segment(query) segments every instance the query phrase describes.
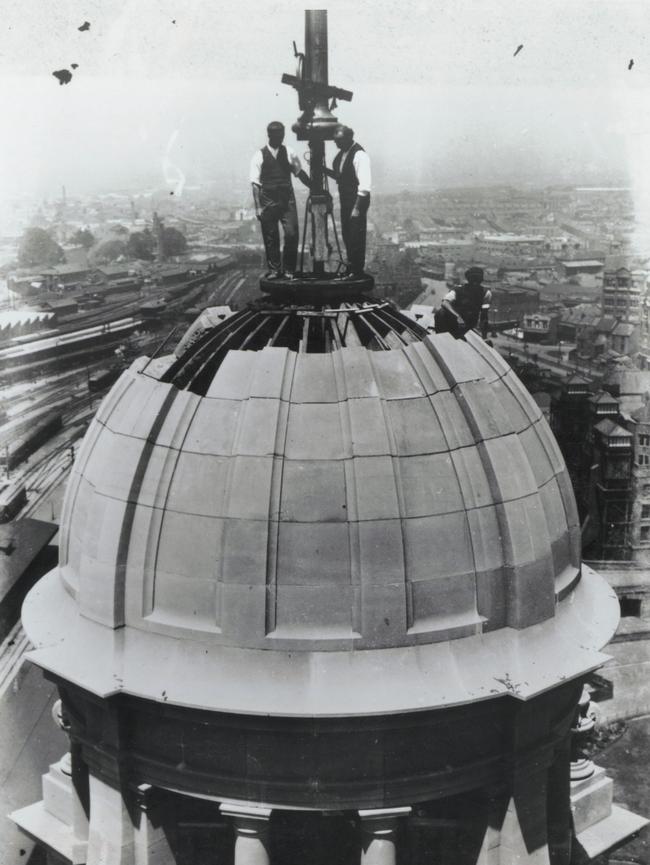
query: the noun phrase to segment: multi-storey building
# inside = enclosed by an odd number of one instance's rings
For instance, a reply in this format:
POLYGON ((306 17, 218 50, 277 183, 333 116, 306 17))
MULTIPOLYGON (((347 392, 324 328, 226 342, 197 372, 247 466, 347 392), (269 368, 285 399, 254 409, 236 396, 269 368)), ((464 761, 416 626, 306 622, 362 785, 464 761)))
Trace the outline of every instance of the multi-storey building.
POLYGON ((523 315, 522 327, 524 339, 527 342, 543 343, 541 342, 553 343, 557 341, 559 315, 551 313, 534 312, 523 315))
POLYGON ((565 260, 561 260, 557 262, 558 275, 560 279, 570 280, 583 287, 595 288, 603 285, 604 264, 602 260, 580 258, 582 259, 565 260))
POLYGON ((540 299, 539 290, 523 286, 498 285, 500 286, 490 286, 492 294, 492 300, 490 310, 490 321, 496 323, 508 321, 520 322, 526 314, 536 313, 539 309, 540 299))
POLYGON ((632 413, 634 441, 634 459, 632 465, 632 491, 630 545, 632 549, 632 558, 636 561, 643 564, 650 564, 650 405, 647 401, 644 406, 632 413))
POLYGON ((597 510, 599 533, 600 558, 609 559, 624 559, 630 557, 631 508, 632 504, 631 487, 631 471, 633 452, 633 434, 611 418, 606 418, 597 423, 594 430, 592 458, 593 462, 593 484, 589 490, 597 510))
POLYGON ((599 559, 632 561, 642 565, 650 565, 650 400, 647 396, 641 406, 630 411, 626 410, 625 400, 604 390, 592 394, 587 382, 574 376, 553 397, 551 403, 551 422, 567 464, 575 491, 583 530, 583 543, 593 556, 599 559))
POLYGON ((477 253, 499 257, 520 256, 534 256, 544 253, 548 248, 547 238, 542 235, 525 235, 504 233, 502 234, 486 234, 478 237, 476 243, 477 253))
POLYGON ((609 314, 618 318, 640 317, 643 294, 643 288, 641 282, 633 277, 632 273, 627 267, 622 267, 615 270, 605 270, 604 275, 602 297, 602 310, 605 315, 609 314))

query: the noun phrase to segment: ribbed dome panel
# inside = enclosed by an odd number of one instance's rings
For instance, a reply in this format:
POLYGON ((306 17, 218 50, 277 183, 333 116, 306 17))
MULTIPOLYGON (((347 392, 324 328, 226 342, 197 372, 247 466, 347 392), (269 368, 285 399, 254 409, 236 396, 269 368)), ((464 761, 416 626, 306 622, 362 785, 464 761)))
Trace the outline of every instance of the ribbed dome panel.
POLYGON ((362 345, 313 354, 280 347, 227 351, 216 366, 203 395, 151 376, 137 361, 103 402, 81 448, 67 492, 62 522, 61 575, 85 616, 115 627, 124 625, 240 647, 309 650, 398 647, 451 639, 505 627, 523 628, 554 616, 556 603, 579 579, 579 527, 571 485, 558 447, 536 404, 500 356, 471 334, 465 342, 438 334, 388 350, 370 351, 362 345))

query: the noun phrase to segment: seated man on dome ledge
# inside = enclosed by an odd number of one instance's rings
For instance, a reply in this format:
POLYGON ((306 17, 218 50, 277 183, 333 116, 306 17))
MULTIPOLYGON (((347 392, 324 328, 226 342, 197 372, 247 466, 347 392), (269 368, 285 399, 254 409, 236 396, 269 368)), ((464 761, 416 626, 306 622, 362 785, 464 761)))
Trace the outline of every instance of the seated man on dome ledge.
POLYGON ((483 268, 477 267, 470 267, 465 273, 466 283, 450 291, 445 295, 440 308, 435 313, 435 329, 436 333, 450 332, 455 338, 462 338, 468 331, 476 328, 480 324, 480 331, 484 340, 487 336, 488 328, 488 314, 491 301, 491 292, 482 285, 484 274, 483 268))

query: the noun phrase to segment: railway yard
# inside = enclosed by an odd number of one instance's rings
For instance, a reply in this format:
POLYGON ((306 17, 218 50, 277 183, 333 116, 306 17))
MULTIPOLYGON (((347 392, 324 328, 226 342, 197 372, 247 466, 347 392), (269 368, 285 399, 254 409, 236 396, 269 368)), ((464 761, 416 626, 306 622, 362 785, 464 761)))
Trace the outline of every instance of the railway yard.
POLYGON ((19 621, 21 600, 34 582, 56 562, 58 525, 65 484, 80 442, 100 402, 118 376, 136 357, 172 352, 188 326, 203 308, 217 306, 240 308, 259 294, 259 271, 239 269, 233 262, 223 272, 203 274, 159 291, 148 291, 146 297, 150 314, 143 314, 143 296, 121 298, 97 310, 78 316, 27 337, 0 340, 0 741, 8 744, 0 753, 0 847, 3 865, 31 861, 32 846, 3 815, 33 799, 39 792, 32 782, 65 750, 65 742, 48 717, 56 691, 24 658, 30 646, 19 621))
MULTIPOLYGON (((65 482, 75 457, 76 449, 105 393, 135 357, 172 351, 192 319, 202 309, 212 306, 242 306, 257 295, 258 271, 245 271, 231 265, 226 271, 201 275, 167 289, 157 315, 145 321, 137 314, 142 298, 120 300, 92 316, 84 315, 79 323, 71 322, 28 339, 0 341, 0 529, 10 545, 0 549, 11 550, 12 527, 27 517, 57 525, 65 482), (130 327, 121 327, 128 320, 130 327)), ((14 635, 11 669, 16 666, 15 646, 23 643, 14 635)), ((0 681, 6 675, 0 650, 0 681)), ((7 637, 7 633, 0 633, 0 640, 7 637)))
MULTIPOLYGON (((140 312, 142 296, 120 300, 99 312, 85 313, 42 333, 0 341, 0 523, 37 512, 42 499, 66 472, 72 460, 75 444, 83 434, 101 398, 123 369, 137 356, 154 354, 164 345, 164 351, 172 351, 190 321, 201 309, 211 306, 243 305, 257 294, 258 272, 246 272, 232 265, 223 272, 201 274, 179 284, 147 294, 147 300, 162 301, 155 315, 145 318, 140 312), (6 506, 5 497, 23 486, 27 499, 10 514, 2 509, 6 506)), ((23 498, 16 492, 17 502, 23 498)))

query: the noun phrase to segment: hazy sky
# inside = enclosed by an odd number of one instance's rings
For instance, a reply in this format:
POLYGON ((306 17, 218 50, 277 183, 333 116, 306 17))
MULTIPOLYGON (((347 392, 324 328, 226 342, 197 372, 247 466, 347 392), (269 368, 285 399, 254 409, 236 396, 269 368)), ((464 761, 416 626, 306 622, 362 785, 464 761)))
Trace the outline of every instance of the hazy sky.
MULTIPOLYGON (((503 182, 594 182, 630 178, 639 189, 640 206, 645 206, 650 138, 650 3, 645 0, 425 0, 412 2, 333 0, 329 5, 330 82, 354 91, 353 103, 340 103, 338 117, 351 125, 371 155, 377 189, 503 182)), ((251 151, 263 144, 265 123, 277 117, 289 127, 298 115, 296 92, 280 84, 281 73, 295 71, 291 41, 303 45, 305 0, 223 3, 214 0, 123 0, 4 0, 0 25, 0 108, 3 132, 0 141, 0 194, 5 198, 21 192, 56 194, 63 183, 71 193, 139 184, 178 186, 213 179, 241 185, 244 196, 251 151), (61 87, 51 71, 78 63, 70 83, 61 87), (92 25, 86 33, 76 29, 86 20, 92 25)))

